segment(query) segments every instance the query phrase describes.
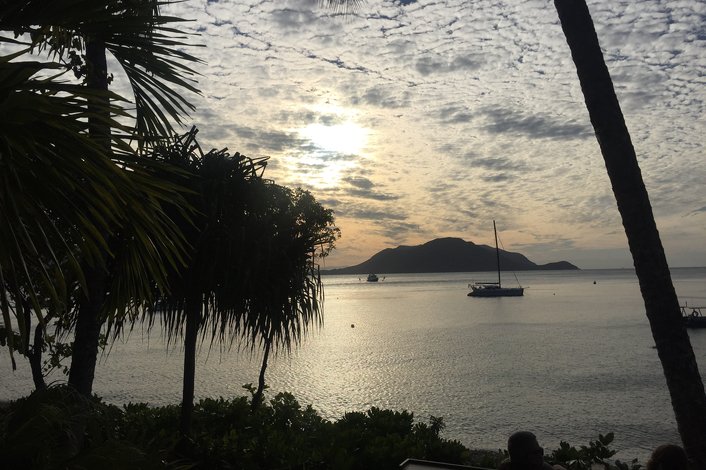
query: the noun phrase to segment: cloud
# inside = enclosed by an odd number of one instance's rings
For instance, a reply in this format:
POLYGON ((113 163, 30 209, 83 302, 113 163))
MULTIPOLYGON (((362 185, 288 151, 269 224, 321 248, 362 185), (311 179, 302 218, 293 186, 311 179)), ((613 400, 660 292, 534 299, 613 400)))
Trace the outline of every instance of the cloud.
MULTIPOLYGON (((188 50, 204 60, 198 67, 200 95, 192 99, 197 109, 185 125, 197 124, 205 147, 230 147, 254 156, 271 155, 267 176, 281 183, 304 185, 334 209, 342 222, 341 253, 365 258, 382 247, 446 235, 472 238, 488 231, 480 223, 502 217, 511 246, 548 251, 553 248, 603 256, 625 241, 613 232, 620 224, 609 181, 589 119, 571 56, 552 4, 540 0, 422 2, 410 0, 367 1, 345 16, 322 8, 313 0, 213 2, 199 0, 169 4, 164 12, 195 20, 178 25, 185 33, 199 31, 193 42, 206 46, 188 50), (369 131, 357 155, 322 150, 297 131, 311 124, 331 126, 346 123, 364 127, 369 131)), ((706 212, 702 188, 706 170, 706 88, 703 83, 706 12, 701 2, 644 0, 638 3, 595 0, 590 9, 664 240, 678 240, 685 248, 671 248, 682 259, 706 259, 701 223, 683 224, 683 217, 700 218, 706 212)), ((116 76, 119 92, 129 95, 128 83, 116 76)), ((347 265, 357 260, 335 261, 336 252, 329 261, 347 265)))
POLYGON ((484 108, 481 114, 490 122, 482 128, 493 134, 500 134, 511 133, 529 136, 533 138, 568 139, 585 139, 592 136, 591 128, 587 124, 569 121, 562 122, 545 114, 523 112, 500 107, 484 108))
POLYGON ((346 190, 346 194, 353 196, 365 199, 369 199, 381 201, 392 201, 400 199, 400 196, 389 194, 377 192, 372 190, 354 188, 346 190))
POLYGON ((377 85, 367 89, 360 95, 351 93, 350 104, 353 105, 365 104, 385 108, 395 109, 409 106, 411 97, 411 93, 407 90, 399 90, 391 85, 377 85))
POLYGON ((428 76, 432 74, 449 73, 459 71, 472 71, 481 67, 482 62, 476 58, 469 56, 457 56, 449 58, 434 56, 426 56, 418 59, 415 64, 415 69, 423 76, 428 76))
POLYGON ((398 221, 406 220, 407 219, 406 215, 390 211, 378 210, 370 208, 356 208, 347 207, 340 209, 341 216, 352 217, 358 219, 383 222, 398 221))
POLYGON ((300 8, 296 9, 290 8, 280 8, 272 10, 270 14, 273 21, 276 26, 285 32, 293 30, 297 30, 303 27, 314 24, 318 19, 318 15, 315 14, 313 10, 300 8))
POLYGON ((493 174, 491 175, 485 175, 481 176, 482 180, 488 182, 497 183, 504 182, 510 180, 511 180, 511 176, 506 174, 493 174))
POLYGON ((438 113, 439 117, 443 122, 448 123, 466 123, 470 122, 474 119, 474 115, 467 107, 455 105, 448 105, 440 108, 438 113))
POLYGON ((354 176, 348 177, 342 180, 357 188, 362 189, 372 189, 374 185, 372 181, 367 178, 359 176, 354 176))
POLYGON ((514 159, 503 157, 484 157, 480 158, 474 157, 469 157, 469 164, 475 167, 493 171, 514 172, 512 173, 528 171, 530 168, 526 163, 514 159))
POLYGON ((259 148, 263 152, 282 152, 287 149, 305 146, 306 140, 299 137, 294 133, 284 131, 269 129, 258 129, 245 126, 236 126, 230 127, 235 135, 246 142, 249 146, 259 148))
POLYGON ((342 181, 351 185, 342 190, 348 196, 370 200, 383 201, 392 201, 400 199, 400 196, 381 192, 374 189, 375 184, 370 179, 360 176, 350 176, 342 179, 342 181))
POLYGON ((419 233, 420 227, 418 224, 392 221, 388 221, 384 224, 377 226, 376 231, 391 240, 391 245, 399 244, 403 241, 408 239, 411 235, 413 236, 419 233))

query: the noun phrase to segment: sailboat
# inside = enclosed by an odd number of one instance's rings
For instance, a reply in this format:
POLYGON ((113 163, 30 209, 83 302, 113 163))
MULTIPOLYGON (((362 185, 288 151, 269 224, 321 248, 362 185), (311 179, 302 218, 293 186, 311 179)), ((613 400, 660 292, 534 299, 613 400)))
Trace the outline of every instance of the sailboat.
POLYGON ((497 268, 498 278, 497 282, 476 282, 469 284, 470 292, 466 295, 473 297, 506 297, 523 296, 524 292, 524 287, 502 287, 501 283, 500 264, 500 258, 499 253, 497 232, 495 220, 493 220, 494 233, 495 237, 496 262, 497 268))

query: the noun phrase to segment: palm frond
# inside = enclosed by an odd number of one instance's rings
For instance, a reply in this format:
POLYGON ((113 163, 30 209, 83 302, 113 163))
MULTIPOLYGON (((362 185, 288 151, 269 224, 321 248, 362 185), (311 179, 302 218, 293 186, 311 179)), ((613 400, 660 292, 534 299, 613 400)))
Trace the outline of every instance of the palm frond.
MULTIPOLYGON (((196 72, 184 63, 201 62, 183 50, 186 44, 183 40, 186 36, 177 36, 172 33, 176 30, 155 25, 155 17, 134 17, 130 20, 144 27, 152 26, 149 35, 143 31, 121 31, 106 39, 106 47, 122 66, 130 82, 135 99, 137 126, 137 136, 140 141, 149 143, 149 136, 163 136, 172 134, 171 120, 182 125, 184 117, 195 108, 178 90, 185 90, 196 94, 200 93, 196 86, 196 72)), ((160 17, 160 22, 177 21, 177 19, 160 17)))
POLYGON ((31 37, 32 51, 45 52, 81 77, 82 65, 75 62, 88 41, 100 41, 123 68, 131 86, 135 102, 135 138, 140 146, 154 143, 156 137, 161 138, 173 134, 173 124, 183 124, 184 118, 195 108, 181 92, 200 93, 196 85, 197 73, 186 64, 201 62, 196 57, 186 52, 188 35, 173 26, 185 20, 174 17, 161 15, 159 8, 171 2, 151 0, 113 1, 109 0, 27 0, 24 4, 0 5, 0 30, 12 31, 16 34, 26 34, 31 37))
MULTIPOLYGON (((0 244, 8 248, 0 262, 4 268, 26 266, 29 258, 59 260, 57 252, 70 253, 71 249, 61 241, 67 227, 84 229, 87 236, 81 243, 91 247, 105 246, 105 240, 98 234, 113 220, 118 212, 113 193, 115 189, 115 174, 120 171, 87 136, 85 102, 86 96, 82 88, 31 77, 41 71, 54 68, 52 64, 33 62, 14 63, 0 60, 0 96, 5 97, 0 103, 0 125, 4 131, 0 139, 0 152, 3 170, 0 174, 0 212, 5 222, 0 230, 0 244), (66 220, 66 227, 59 227, 58 220, 66 220), (77 208, 77 201, 82 201, 82 208, 77 208), (52 184, 38 184, 41 180, 52 184)), ((56 299, 50 278, 43 269, 46 286, 56 299)), ((110 108, 116 114, 120 109, 110 108)), ((29 276, 26 268, 23 277, 29 276)))
POLYGON ((113 152, 109 153, 88 136, 88 117, 103 119, 109 127, 127 133, 127 129, 115 120, 114 116, 124 116, 126 112, 114 104, 122 99, 115 94, 59 81, 54 78, 33 78, 45 72, 56 70, 56 63, 11 62, 5 57, 0 59, 0 120, 0 211, 0 270, 3 274, 0 295, 9 295, 18 301, 18 289, 9 289, 10 284, 21 285, 41 322, 41 311, 48 299, 57 309, 67 305, 68 286, 83 279, 80 259, 88 265, 103 264, 106 254, 118 273, 106 306, 106 314, 113 318, 120 317, 136 303, 149 302, 155 283, 164 287, 166 277, 165 262, 169 267, 184 263, 184 241, 178 229, 161 208, 166 201, 176 204, 185 203, 176 184, 154 178, 156 163, 138 158, 131 147, 118 137, 114 137, 113 152), (86 103, 95 96, 108 97, 106 113, 100 110, 89 112, 86 103), (117 233, 129 242, 130 255, 125 255, 127 247, 105 237, 117 233))

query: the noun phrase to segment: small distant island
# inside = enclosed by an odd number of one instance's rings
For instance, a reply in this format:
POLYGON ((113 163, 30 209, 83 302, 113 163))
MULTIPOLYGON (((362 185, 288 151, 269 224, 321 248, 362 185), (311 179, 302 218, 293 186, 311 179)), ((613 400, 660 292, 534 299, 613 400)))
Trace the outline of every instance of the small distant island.
MULTIPOLYGON (((323 274, 414 273, 463 272, 496 271, 496 257, 495 248, 485 245, 480 245, 458 238, 440 238, 415 246, 402 246, 382 250, 366 261, 357 265, 338 269, 322 270, 323 274)), ((500 264, 503 271, 554 270, 578 270, 578 267, 566 261, 562 261, 539 265, 531 261, 522 254, 500 250, 500 264)))

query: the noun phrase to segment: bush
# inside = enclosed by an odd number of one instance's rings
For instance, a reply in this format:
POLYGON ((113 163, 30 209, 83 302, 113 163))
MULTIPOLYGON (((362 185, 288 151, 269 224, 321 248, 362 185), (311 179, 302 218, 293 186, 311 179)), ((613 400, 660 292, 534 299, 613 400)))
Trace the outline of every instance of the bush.
MULTIPOLYGON (((198 468, 283 469, 396 469, 405 458, 418 458, 460 463, 465 461, 468 450, 458 442, 445 440, 439 436, 444 422, 439 418, 432 418, 429 423, 415 423, 411 413, 372 408, 366 412, 347 413, 338 421, 326 421, 310 406, 303 408, 290 393, 281 393, 251 413, 249 402, 246 398, 203 400, 194 408, 193 441, 190 453, 181 453, 178 457, 182 463, 188 461, 198 468)), ((158 444, 150 452, 160 452, 158 444)), ((126 415, 131 410, 126 406, 126 415)), ((155 432, 165 429, 160 426, 155 432)))
POLYGON ((62 386, 34 392, 29 396, 12 403, 0 412, 0 453, 4 468, 16 468, 46 470, 58 468, 77 469, 159 468, 161 464, 137 445, 117 439, 117 427, 124 416, 119 408, 104 404, 98 398, 88 399, 70 388, 62 386))
POLYGON ((554 450, 547 459, 552 463, 556 463, 560 464, 569 470, 591 470, 593 463, 598 464, 603 466, 607 470, 615 468, 622 470, 638 470, 643 467, 635 459, 629 464, 617 461, 613 464, 610 459, 618 452, 607 447, 614 441, 614 433, 609 433, 605 435, 599 434, 598 441, 590 441, 588 446, 573 447, 567 442, 561 440, 559 449, 554 450))
MULTIPOLYGON (((35 393, 0 410, 0 453, 7 468, 46 469, 200 469, 296 469, 323 470, 396 469, 407 457, 494 468, 507 454, 502 451, 471 451, 457 441, 444 439, 440 435, 444 428, 443 419, 431 416, 428 422, 415 422, 413 413, 372 408, 364 412, 349 412, 336 421, 325 420, 310 406, 302 407, 290 393, 281 393, 252 410, 250 400, 245 397, 229 399, 203 399, 194 408, 192 437, 184 440, 178 433, 180 406, 151 407, 145 404, 130 404, 120 407, 104 404, 97 397, 89 400, 66 387, 51 387, 47 391, 35 393)), ((615 452, 608 447, 614 441, 612 432, 576 449, 565 442, 548 456, 549 462, 562 464, 570 470, 588 470, 593 462, 607 464, 615 452)), ((618 470, 639 470, 641 466, 634 460, 630 465, 616 462, 618 470)))

